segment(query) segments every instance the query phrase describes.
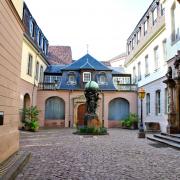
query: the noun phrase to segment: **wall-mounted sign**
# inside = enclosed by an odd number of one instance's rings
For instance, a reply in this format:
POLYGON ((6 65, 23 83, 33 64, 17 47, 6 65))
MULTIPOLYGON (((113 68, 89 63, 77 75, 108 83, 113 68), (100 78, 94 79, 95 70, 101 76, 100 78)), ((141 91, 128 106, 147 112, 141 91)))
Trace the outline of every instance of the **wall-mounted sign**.
POLYGON ((4 117, 4 112, 0 112, 0 125, 3 125, 4 117))

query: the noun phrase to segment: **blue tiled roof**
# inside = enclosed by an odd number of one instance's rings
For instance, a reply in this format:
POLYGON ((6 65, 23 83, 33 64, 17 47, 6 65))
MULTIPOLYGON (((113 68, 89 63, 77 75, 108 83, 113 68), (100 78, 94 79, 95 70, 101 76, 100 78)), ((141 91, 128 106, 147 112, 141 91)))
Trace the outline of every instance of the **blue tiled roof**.
POLYGON ((112 70, 112 74, 114 75, 125 74, 125 71, 123 67, 110 67, 112 70))
POLYGON ((65 67, 67 66, 65 65, 50 65, 46 68, 45 73, 53 73, 60 74, 63 72, 61 70, 65 67))
POLYGON ((91 55, 87 54, 78 60, 69 65, 62 69, 65 70, 76 70, 87 69, 91 69, 103 71, 112 71, 112 70, 103 64, 99 61, 92 57, 91 55))

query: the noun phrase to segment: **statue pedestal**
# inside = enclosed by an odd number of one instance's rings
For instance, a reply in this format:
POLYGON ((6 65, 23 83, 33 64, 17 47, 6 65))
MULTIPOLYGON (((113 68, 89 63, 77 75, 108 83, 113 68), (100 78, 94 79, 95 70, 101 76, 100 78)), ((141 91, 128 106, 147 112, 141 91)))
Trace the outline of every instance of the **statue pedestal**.
POLYGON ((85 114, 84 121, 85 122, 85 126, 89 127, 93 127, 97 128, 101 127, 101 123, 100 120, 99 120, 97 115, 95 114, 85 114))

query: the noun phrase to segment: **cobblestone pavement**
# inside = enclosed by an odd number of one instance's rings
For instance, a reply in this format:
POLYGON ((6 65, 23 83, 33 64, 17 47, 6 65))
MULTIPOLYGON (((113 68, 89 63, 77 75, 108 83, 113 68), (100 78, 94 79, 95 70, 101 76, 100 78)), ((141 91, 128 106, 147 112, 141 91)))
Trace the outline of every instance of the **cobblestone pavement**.
POLYGON ((51 129, 49 130, 42 130, 35 133, 25 132, 21 132, 21 138, 20 142, 22 151, 28 151, 32 153, 32 157, 27 165, 26 165, 21 174, 18 175, 17 180, 53 180, 60 179, 87 180, 91 179, 106 180, 114 180, 118 179, 123 180, 148 180, 152 179, 157 180, 176 180, 180 179, 180 151, 163 145, 152 142, 146 139, 137 139, 137 131, 117 129, 109 130, 110 135, 102 136, 87 136, 85 137, 71 134, 75 130, 69 129, 51 129))

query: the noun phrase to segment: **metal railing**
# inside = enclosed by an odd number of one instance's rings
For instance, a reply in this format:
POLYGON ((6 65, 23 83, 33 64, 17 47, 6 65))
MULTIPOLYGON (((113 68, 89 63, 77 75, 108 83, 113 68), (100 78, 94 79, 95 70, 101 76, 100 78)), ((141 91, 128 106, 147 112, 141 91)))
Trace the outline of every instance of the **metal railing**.
POLYGON ((118 91, 137 91, 137 85, 133 84, 117 84, 116 87, 118 91))
POLYGON ((38 89, 41 90, 56 90, 57 89, 56 85, 58 84, 55 83, 39 83, 38 85, 38 89))

